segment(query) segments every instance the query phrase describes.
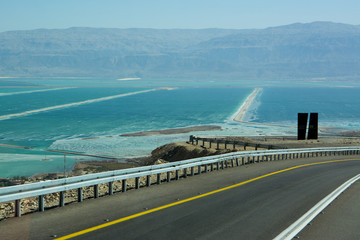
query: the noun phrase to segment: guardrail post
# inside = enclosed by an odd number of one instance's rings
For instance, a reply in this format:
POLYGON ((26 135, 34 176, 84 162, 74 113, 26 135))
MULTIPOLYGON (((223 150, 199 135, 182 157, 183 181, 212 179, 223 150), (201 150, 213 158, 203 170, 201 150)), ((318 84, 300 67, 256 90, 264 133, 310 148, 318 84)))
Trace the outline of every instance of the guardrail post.
POLYGON ((99 196, 99 185, 97 184, 93 186, 94 188, 94 198, 98 198, 99 196))
POLYGON ((59 205, 60 207, 64 207, 65 205, 65 192, 63 191, 61 191, 59 197, 59 205))
POLYGON ((226 151, 227 148, 227 143, 229 143, 225 140, 224 145, 226 151))
POLYGON ((245 165, 245 157, 242 157, 242 165, 245 165))
POLYGON ((147 175, 146 178, 146 186, 149 187, 151 186, 151 175, 147 175))
POLYGON ((210 171, 213 171, 214 169, 214 164, 212 162, 210 166, 210 171))
POLYGON ((224 169, 224 161, 221 161, 221 169, 224 169))
POLYGON ((212 142, 211 138, 209 141, 209 148, 211 148, 212 142))
POLYGON ((204 169, 205 173, 208 171, 208 166, 209 165, 205 164, 204 168, 206 169, 204 169))
POLYGON ((202 146, 205 146, 205 138, 203 138, 202 141, 202 146))
POLYGON ((171 172, 167 172, 167 179, 166 177, 167 182, 170 182, 171 180, 171 172))
POLYGON ((83 188, 78 188, 77 191, 78 189, 77 193, 78 191, 78 199, 77 197, 78 201, 78 202, 82 202, 83 200, 83 188))
POLYGON ((15 199, 15 217, 21 217, 21 199, 17 199, 16 201, 15 199))
POLYGON ((216 143, 217 145, 216 150, 219 150, 219 141, 217 139, 216 143))
POLYGON ((183 171, 183 177, 186 178, 187 178, 187 168, 184 168, 183 171))
POLYGON ((216 170, 219 170, 219 166, 220 166, 219 162, 216 162, 216 170))
POLYGON ((38 206, 38 211, 43 212, 44 210, 44 195, 39 195, 38 198, 38 202, 39 208, 38 206))
POLYGON ((236 166, 239 166, 239 160, 240 159, 236 158, 236 166))
POLYGON ((161 175, 159 172, 157 175, 157 184, 161 184, 161 175))
POLYGON ((228 168, 228 160, 223 161, 225 162, 225 168, 228 168))
POLYGON ((191 167, 191 176, 194 176, 195 172, 194 174, 194 167, 191 167))
POLYGON ((108 185, 108 193, 109 195, 113 195, 113 182, 109 182, 108 185))
POLYGON ((127 186, 126 179, 123 179, 122 182, 122 192, 126 192, 127 190, 127 186))
POLYGON ((233 150, 235 150, 236 146, 236 142, 234 140, 233 145, 233 150))
POLYGON ((140 179, 141 178, 137 177, 135 179, 135 189, 139 189, 140 187, 140 179))
POLYGON ((201 170, 201 165, 199 165, 198 168, 198 175, 200 175, 202 171, 201 170))
POLYGON ((231 167, 234 167, 234 159, 231 159, 231 167))
POLYGON ((175 173, 175 179, 178 180, 179 180, 179 170, 176 170, 175 173))

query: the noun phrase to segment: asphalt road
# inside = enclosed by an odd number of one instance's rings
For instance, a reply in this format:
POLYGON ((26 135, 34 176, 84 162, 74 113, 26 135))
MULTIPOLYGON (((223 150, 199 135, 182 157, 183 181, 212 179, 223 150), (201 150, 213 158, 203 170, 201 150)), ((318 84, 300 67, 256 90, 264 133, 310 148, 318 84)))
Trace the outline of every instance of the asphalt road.
POLYGON ((324 240, 335 239, 339 240, 360 239, 360 182, 357 181, 348 189, 341 195, 329 206, 311 222, 311 225, 309 225, 301 231, 298 235, 301 239, 311 239, 324 240))
MULTIPOLYGON (((328 194, 347 180, 360 172, 360 161, 346 161, 306 166, 282 172, 255 180, 245 184, 205 196, 202 194, 256 178, 263 175, 298 165, 345 158, 319 158, 315 159, 304 159, 269 162, 226 169, 163 184, 117 194, 96 199, 87 200, 80 204, 71 204, 64 207, 26 215, 20 218, 13 218, 0 222, 0 239, 54 239, 55 235, 59 237, 84 230, 95 226, 99 226, 97 230, 82 234, 72 239, 271 239, 276 236, 300 217, 314 205, 328 194), (121 219, 119 223, 104 227, 100 224, 109 223, 117 219, 121 219), (127 220, 123 218, 143 212, 143 216, 131 217, 127 220), (162 205, 163 209, 148 213, 147 212, 162 205), (185 202, 181 201, 193 197, 200 197, 185 202), (175 206, 167 206, 174 202, 175 206)), ((354 228, 349 231, 359 231, 354 228)), ((352 155, 351 159, 357 158, 352 155)))

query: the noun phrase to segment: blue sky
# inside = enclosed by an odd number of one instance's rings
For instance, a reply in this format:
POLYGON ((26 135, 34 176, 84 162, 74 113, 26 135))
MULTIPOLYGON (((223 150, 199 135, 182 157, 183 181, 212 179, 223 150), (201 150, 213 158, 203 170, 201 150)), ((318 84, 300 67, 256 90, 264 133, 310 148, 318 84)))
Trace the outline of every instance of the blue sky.
POLYGON ((42 28, 94 27, 125 28, 230 28, 238 29, 261 28, 290 24, 298 22, 328 21, 360 25, 360 0, 0 0, 0 32, 12 30, 22 30, 42 28))

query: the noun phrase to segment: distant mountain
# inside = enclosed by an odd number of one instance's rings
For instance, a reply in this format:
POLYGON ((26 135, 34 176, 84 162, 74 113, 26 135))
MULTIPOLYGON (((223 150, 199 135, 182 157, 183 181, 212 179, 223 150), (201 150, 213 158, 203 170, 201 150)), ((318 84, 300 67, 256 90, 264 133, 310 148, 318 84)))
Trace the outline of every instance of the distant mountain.
POLYGON ((168 77, 172 78, 181 77, 203 78, 270 79, 301 79, 320 78, 352 80, 360 80, 360 26, 323 22, 315 22, 307 24, 298 23, 290 25, 264 29, 244 30, 218 29, 187 30, 131 29, 75 28, 60 30, 52 30, 42 29, 30 31, 14 31, 0 33, 0 76, 82 76, 105 77, 168 77))

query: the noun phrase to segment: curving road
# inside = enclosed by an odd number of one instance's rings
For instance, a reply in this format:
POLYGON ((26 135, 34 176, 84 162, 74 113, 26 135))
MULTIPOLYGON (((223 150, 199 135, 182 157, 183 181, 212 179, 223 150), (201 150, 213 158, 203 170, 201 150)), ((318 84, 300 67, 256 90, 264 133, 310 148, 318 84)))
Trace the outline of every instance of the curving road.
MULTIPOLYGON (((0 239, 54 239, 54 236, 61 237, 73 233, 77 233, 70 239, 271 239, 295 221, 314 205, 328 194, 347 180, 360 173, 360 157, 351 156, 351 160, 346 161, 328 162, 347 158, 326 158, 289 160, 263 163, 227 169, 164 184, 90 200, 84 202, 80 204, 71 204, 65 207, 28 215, 18 218, 9 219, 0 223, 0 239), (327 161, 326 163, 302 166, 304 164, 317 163, 327 161), (140 213, 141 216, 134 215, 140 213)), ((348 229, 348 231, 359 233, 360 229, 348 229)))

